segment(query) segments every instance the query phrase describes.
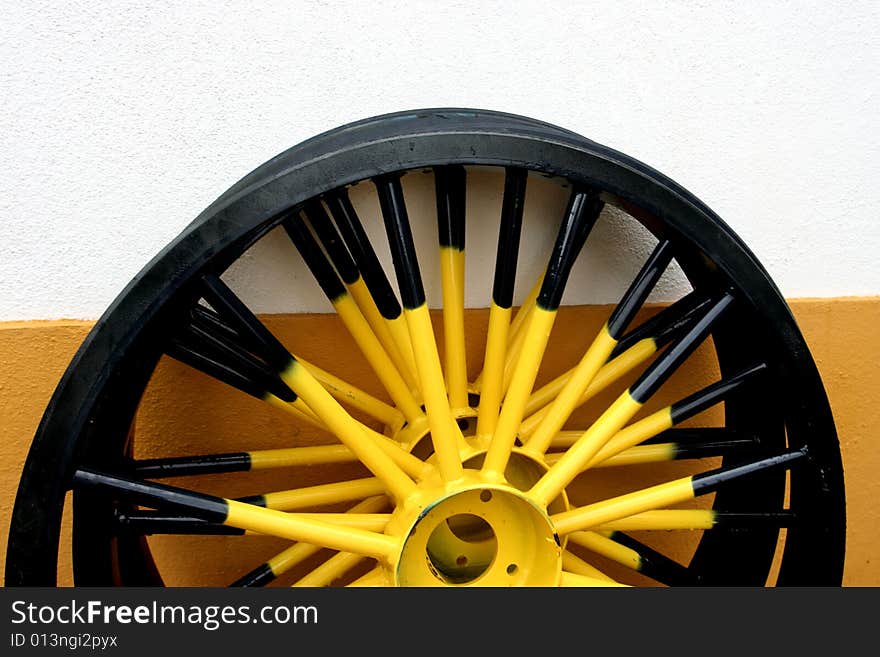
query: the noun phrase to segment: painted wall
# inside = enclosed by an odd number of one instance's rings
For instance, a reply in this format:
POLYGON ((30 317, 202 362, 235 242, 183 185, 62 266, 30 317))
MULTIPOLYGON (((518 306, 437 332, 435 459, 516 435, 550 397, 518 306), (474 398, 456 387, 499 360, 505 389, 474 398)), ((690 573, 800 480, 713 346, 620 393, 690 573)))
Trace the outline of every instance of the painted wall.
MULTIPOLYGON (((9 320, 97 317, 142 266, 230 184, 281 150, 326 129, 359 118, 405 108, 440 106, 482 107, 524 114, 562 125, 643 160, 679 181, 713 207, 751 246, 788 298, 880 295, 880 230, 877 226, 880 107, 880 13, 873 2, 810 2, 566 3, 563 10, 541 2, 313 1, 255 3, 215 0, 210 2, 4 3, 0 32, 0 323, 0 501, 11 501, 30 438, 55 384, 91 322, 27 323, 9 320)), ((871 419, 880 392, 876 382, 878 298, 796 302, 792 304, 823 374, 840 432, 849 494, 846 584, 880 584, 876 553, 878 453, 871 419)), ((290 296, 291 278, 307 276, 284 241, 270 236, 231 275, 247 300, 260 312, 327 311, 319 294, 290 296)), ((609 303, 628 279, 649 244, 642 234, 619 238, 627 219, 613 216, 594 235, 607 259, 579 264, 594 284, 574 290, 567 303, 609 303)), ((469 234, 469 280, 486 282, 479 265, 480 234, 469 234)), ((470 200, 486 209, 499 202, 499 181, 485 180, 485 195, 470 200)), ((677 298, 682 283, 672 276, 654 300, 677 298)), ((5 548, 9 503, 0 503, 0 562, 5 548)), ((541 261, 540 246, 525 257, 522 278, 541 261)), ((527 222, 525 245, 548 244, 527 222)), ((156 422, 180 420, 155 408, 156 422)))
MULTIPOLYGON (((876 56, 880 17, 875 3, 778 2, 620 3, 459 2, 342 2, 212 2, 4 3, 0 41, 0 320, 97 317, 140 267, 232 182, 281 150, 325 129, 362 117, 404 108, 453 105, 491 108, 530 115, 565 126, 642 159, 684 184, 723 216, 753 248, 787 296, 867 295, 880 293, 880 269, 873 260, 880 247, 878 170, 880 60, 876 56)), ((326 310, 317 298, 292 299, 276 292, 286 285, 284 252, 272 253, 261 278, 260 311, 326 310)), ((606 302, 619 281, 609 280, 590 297, 568 302, 606 302)))
MULTIPOLYGON (((791 305, 819 367, 835 416, 845 470, 847 501, 847 550, 843 582, 850 586, 880 586, 880 562, 877 558, 877 542, 880 457, 873 418, 879 393, 875 368, 880 356, 880 338, 875 328, 880 322, 880 299, 795 300, 791 305)), ((315 429, 302 430, 289 416, 166 358, 152 380, 137 418, 137 454, 142 457, 289 446, 292 440, 314 441, 315 429)), ((17 391, 0 397, 0 500, 13 500, 26 450, 50 394, 92 322, 0 322, 0 391, 17 391)), ((153 537, 150 544, 168 581, 183 585, 210 582, 223 586, 286 546, 272 539, 255 537, 153 537)), ((362 357, 354 350, 336 316, 272 316, 269 324, 279 337, 304 349, 312 361, 327 366, 339 360, 340 349, 345 353, 346 376, 375 394, 382 394, 362 357)), ((557 322, 543 381, 556 368, 569 365, 571 357, 559 345, 581 345, 607 318, 608 307, 573 308, 574 320, 557 322)), ((291 470, 280 470, 266 480, 266 472, 199 478, 201 490, 229 495, 244 495, 289 488, 291 470)), ((714 360, 705 348, 664 388, 651 410, 683 395, 716 376, 714 360)), ((681 532, 652 532, 640 539, 683 559, 682 549, 693 549, 694 536, 683 536, 681 532)), ((68 522, 64 524, 58 583, 72 584, 68 522)), ((4 563, 11 503, 0 503, 0 564, 4 563)), ((322 483, 327 472, 319 468, 296 469, 297 482, 322 483)), ((485 329, 485 313, 478 311, 468 316, 479 339, 485 329)), ((694 424, 711 427, 720 417, 716 408, 694 419, 694 424)), ((472 376, 479 363, 480 339, 470 341, 472 376)), ((687 472, 662 470, 671 479, 687 472)), ((613 395, 603 395, 604 402, 611 402, 613 395)), ((192 486, 192 479, 177 482, 192 486)))

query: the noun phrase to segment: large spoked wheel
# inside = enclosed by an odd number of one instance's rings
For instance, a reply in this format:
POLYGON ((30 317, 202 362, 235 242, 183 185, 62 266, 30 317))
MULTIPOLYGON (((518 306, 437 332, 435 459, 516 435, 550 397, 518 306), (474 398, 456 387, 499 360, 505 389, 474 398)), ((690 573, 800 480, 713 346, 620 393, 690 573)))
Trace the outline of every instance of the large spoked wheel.
MULTIPOLYGON (((150 549, 156 539, 234 541, 239 556, 268 536, 280 540, 272 554, 253 552, 248 568, 225 582, 237 585, 473 585, 598 586, 622 584, 839 585, 844 551, 844 495, 840 456, 831 413, 816 368, 784 300, 754 256, 721 220, 684 189, 641 163, 565 130, 526 118, 484 111, 430 110, 377 117, 322 134, 276 157, 234 185, 146 267, 101 318, 70 365, 45 414, 24 467, 11 525, 6 571, 7 585, 54 585, 65 495, 73 489, 73 563, 77 585, 162 585, 163 566, 150 549), (266 450, 242 443, 238 451, 144 452, 134 420, 154 371, 168 360, 264 402, 258 410, 290 422, 289 441, 266 450), (236 288, 230 268, 261 239, 289 238, 350 337, 335 359, 312 360, 301 339, 268 329, 236 288), (639 230, 648 246, 614 305, 604 310, 577 305, 595 280, 582 266, 603 229, 615 244, 639 230), (484 280, 465 280, 466 272, 484 265, 466 257, 465 234, 494 241, 484 280), (679 299, 664 307, 645 303, 661 281, 678 273, 679 299), (474 208, 494 183, 500 201, 488 220, 474 208), (350 379, 349 345, 369 367, 369 380, 350 379), (253 495, 239 495, 239 477, 251 477, 253 495), (430 231, 435 248, 424 250, 425 231, 430 231), (443 308, 433 322, 427 306, 443 308)), ((199 385, 202 379, 183 376, 178 385, 199 385)), ((593 271, 616 263, 593 259, 593 271)))

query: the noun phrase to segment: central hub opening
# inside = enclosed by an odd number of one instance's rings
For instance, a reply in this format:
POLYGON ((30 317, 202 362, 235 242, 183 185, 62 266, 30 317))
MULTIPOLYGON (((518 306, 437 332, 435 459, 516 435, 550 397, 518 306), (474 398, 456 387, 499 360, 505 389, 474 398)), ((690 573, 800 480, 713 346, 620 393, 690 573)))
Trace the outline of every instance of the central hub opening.
POLYGON ((450 494, 423 510, 410 529, 404 542, 395 570, 397 586, 512 586, 516 585, 553 586, 557 584, 561 568, 561 551, 548 516, 518 491, 509 486, 479 485, 450 494))
POLYGON ((450 584, 465 584, 475 580, 484 574, 495 560, 498 542, 494 531, 489 523, 479 516, 468 513, 454 514, 436 526, 428 539, 426 553, 431 567, 440 580, 450 584))

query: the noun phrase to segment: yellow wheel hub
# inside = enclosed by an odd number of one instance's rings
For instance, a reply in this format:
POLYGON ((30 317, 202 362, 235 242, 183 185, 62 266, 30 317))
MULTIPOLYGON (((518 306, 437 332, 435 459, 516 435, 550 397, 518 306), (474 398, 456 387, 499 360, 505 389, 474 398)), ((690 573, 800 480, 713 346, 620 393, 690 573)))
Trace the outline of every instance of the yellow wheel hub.
POLYGON ((548 516, 518 491, 505 486, 475 485, 445 496, 418 514, 404 539, 399 559, 393 567, 394 583, 401 586, 477 585, 484 586, 556 586, 561 572, 561 549, 548 516))

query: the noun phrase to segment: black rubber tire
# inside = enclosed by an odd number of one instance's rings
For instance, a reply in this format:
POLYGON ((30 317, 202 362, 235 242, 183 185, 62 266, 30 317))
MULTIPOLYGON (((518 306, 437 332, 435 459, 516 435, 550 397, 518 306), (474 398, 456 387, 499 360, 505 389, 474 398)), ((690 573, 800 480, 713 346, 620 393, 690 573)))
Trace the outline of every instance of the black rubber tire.
MULTIPOLYGON (((193 302, 192 282, 205 272, 222 272, 238 254, 272 228, 279 212, 329 190, 389 172, 453 163, 524 167, 596 187, 663 223, 663 227, 711 262, 768 330, 759 336, 777 357, 775 374, 790 447, 809 447, 812 466, 808 474, 792 481, 791 504, 811 520, 789 530, 778 584, 838 585, 842 578, 845 526, 843 474, 832 415, 817 370, 785 300, 758 261, 731 229, 699 200, 671 180, 638 161, 561 128, 527 118, 480 110, 437 109, 397 113, 361 121, 324 133, 282 153, 236 183, 198 217, 132 280, 99 320, 71 362, 47 408, 28 454, 13 512, 6 563, 6 585, 55 585, 61 511, 74 469, 81 463, 100 464, 106 454, 119 453, 120 437, 126 435, 141 393, 161 353, 161 336, 172 328, 176 312, 193 302)), ((744 583, 738 573, 718 574, 717 582, 744 583)), ((716 342, 736 343, 738 336, 715 334, 716 342)))

